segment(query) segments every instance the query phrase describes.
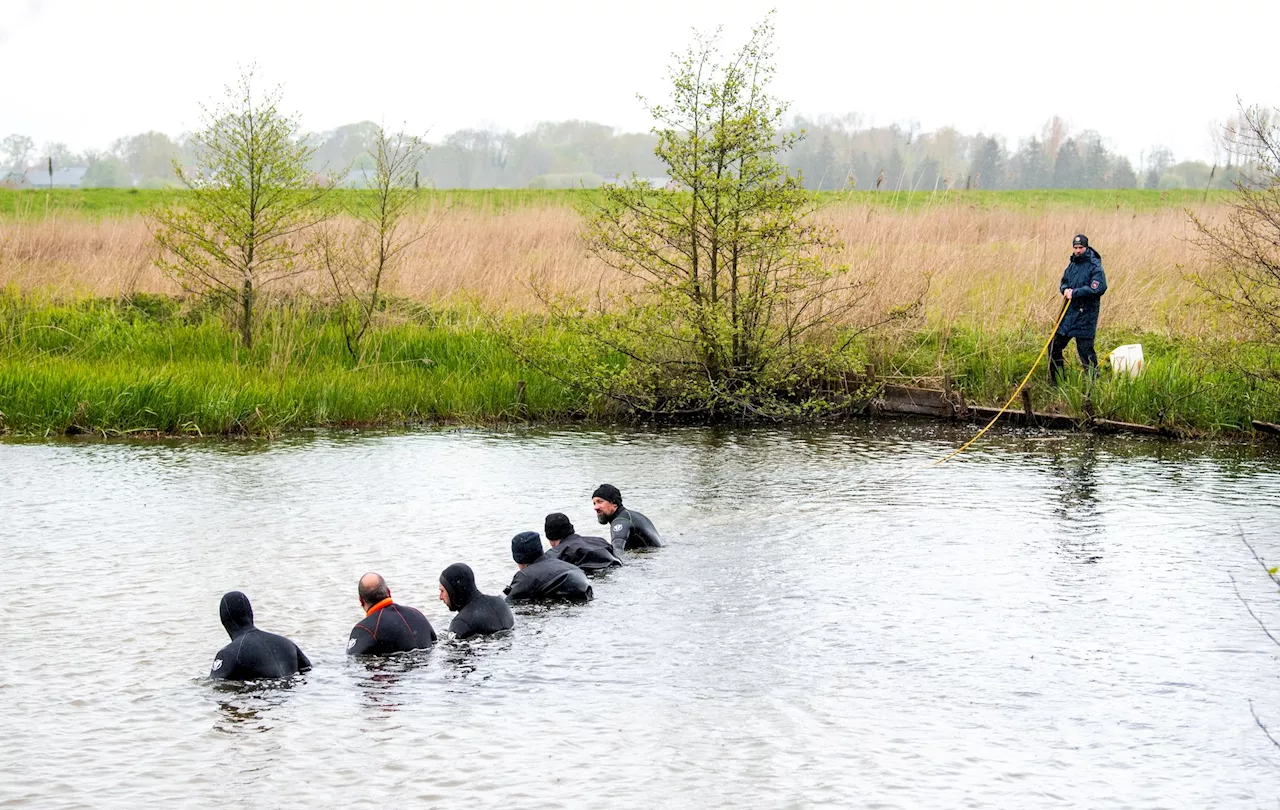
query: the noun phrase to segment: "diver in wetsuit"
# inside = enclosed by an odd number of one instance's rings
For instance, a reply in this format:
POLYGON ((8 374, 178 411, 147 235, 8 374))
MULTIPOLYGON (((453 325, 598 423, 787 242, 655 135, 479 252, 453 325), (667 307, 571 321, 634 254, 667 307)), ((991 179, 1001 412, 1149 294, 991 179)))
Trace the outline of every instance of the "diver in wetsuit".
POLYGON ((367 572, 358 582, 358 594, 361 606, 366 612, 365 617, 353 627, 347 645, 348 655, 384 655, 429 647, 437 640, 436 633, 424 615, 414 608, 394 603, 389 588, 381 575, 367 572))
POLYGON ((519 568, 511 583, 504 591, 508 602, 527 601, 559 601, 584 602, 593 599, 592 588, 584 572, 577 566, 544 553, 540 536, 535 532, 521 532, 511 540, 512 555, 519 568))
POLYGON ((545 534, 552 547, 550 551, 544 553, 549 557, 554 557, 577 566, 589 574, 620 566, 622 562, 611 543, 603 538, 578 535, 568 517, 562 513, 551 513, 545 519, 544 528, 545 534))
POLYGON ((477 589, 472 569, 464 563, 454 563, 444 570, 440 577, 440 600, 450 609, 457 612, 448 629, 459 639, 465 639, 473 636, 494 634, 514 627, 514 618, 505 601, 500 597, 483 594, 477 589))
POLYGON ((592 504, 600 524, 610 524, 610 539, 617 550, 661 547, 663 543, 659 534, 651 521, 641 513, 625 508, 622 504, 622 497, 619 489, 610 484, 602 484, 592 493, 592 504))
POLYGON ((311 662, 293 642, 283 636, 259 630, 254 626, 251 604, 242 592, 232 591, 222 597, 219 609, 221 622, 233 641, 218 652, 208 676, 212 679, 238 681, 285 678, 311 669, 311 662))

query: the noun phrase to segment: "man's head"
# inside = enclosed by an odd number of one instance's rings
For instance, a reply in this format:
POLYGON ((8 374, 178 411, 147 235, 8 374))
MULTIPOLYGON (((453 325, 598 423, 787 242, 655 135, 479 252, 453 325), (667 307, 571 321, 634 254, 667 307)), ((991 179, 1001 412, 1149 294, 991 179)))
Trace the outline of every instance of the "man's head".
POLYGON ((522 532, 513 537, 511 543, 512 557, 521 569, 538 560, 544 554, 540 536, 535 532, 522 532))
POLYGON ((358 584, 358 594, 361 605, 366 611, 391 596, 389 589, 383 577, 376 573, 370 572, 361 577, 358 584))
POLYGON ((460 611, 473 599, 477 592, 475 582, 474 573, 470 567, 463 563, 455 563, 446 568, 442 573, 439 579, 440 587, 440 599, 450 610, 460 611))
POLYGON ((246 595, 238 591, 233 591, 225 594, 221 599, 219 609, 221 622, 229 635, 233 639, 242 632, 253 629, 253 615, 251 605, 246 595))
POLYGON ((1073 238, 1072 245, 1072 249, 1073 255, 1082 255, 1088 250, 1089 246, 1088 238, 1083 234, 1078 234, 1073 238))
POLYGON ((557 547, 561 541, 575 533, 575 529, 567 516, 562 513, 553 513, 546 516, 544 524, 544 532, 547 539, 553 548, 557 547))
POLYGON ((598 522, 602 524, 608 523, 622 504, 622 496, 617 487, 607 483, 599 485, 592 495, 592 506, 596 513, 598 522))

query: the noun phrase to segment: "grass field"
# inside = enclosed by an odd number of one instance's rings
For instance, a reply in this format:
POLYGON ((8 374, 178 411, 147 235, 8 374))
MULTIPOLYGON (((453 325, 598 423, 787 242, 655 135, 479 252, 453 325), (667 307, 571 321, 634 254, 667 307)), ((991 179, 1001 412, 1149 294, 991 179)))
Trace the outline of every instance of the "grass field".
MULTIPOLYGON (((1085 209, 1142 212, 1202 205, 1220 201, 1226 192, 1185 190, 1125 190, 942 191, 859 191, 814 193, 815 199, 823 205, 872 206, 897 210, 916 210, 944 205, 1014 211, 1085 209)), ((183 197, 181 189, 0 189, 0 221, 29 220, 69 214, 93 218, 130 216, 183 197)), ((590 204, 598 194, 589 190, 506 189, 463 190, 421 190, 420 205, 423 210, 456 209, 495 213, 550 206, 577 207, 590 204)), ((337 196, 361 193, 341 189, 337 196)))
MULTIPOLYGON (((375 327, 373 362, 358 370, 347 360, 318 300, 324 288, 319 275, 299 276, 264 326, 261 342, 246 354, 222 322, 174 299, 182 290, 156 270, 143 210, 174 192, 104 190, 79 192, 0 192, 0 332, 0 408, 6 429, 26 433, 81 429, 110 432, 272 432, 313 425, 391 424, 437 420, 481 422, 514 416, 516 379, 528 380, 527 416, 542 420, 608 416, 597 404, 522 365, 506 348, 499 331, 516 322, 539 328, 542 307, 529 281, 603 305, 624 285, 615 273, 588 254, 578 234, 591 192, 533 191, 423 192, 429 236, 411 249, 388 286, 397 306, 375 327)), ((1221 215, 1221 204, 1199 193, 1069 191, 824 195, 820 214, 845 241, 837 260, 869 286, 850 328, 923 295, 921 317, 862 339, 857 350, 891 376, 937 378, 949 373, 973 403, 1000 404, 1033 361, 1058 311, 1057 285, 1073 234, 1084 231, 1103 254, 1109 280, 1097 343, 1100 355, 1124 342, 1144 343, 1149 369, 1138 381, 1105 376, 1089 391, 1100 416, 1204 432, 1248 426, 1249 419, 1280 420, 1275 390, 1255 387, 1235 367, 1240 337, 1203 302, 1185 276, 1204 268, 1183 205, 1210 219, 1221 215)), ((1064 389, 1051 391, 1037 378, 1036 406, 1078 414, 1086 381, 1075 375, 1064 389)))

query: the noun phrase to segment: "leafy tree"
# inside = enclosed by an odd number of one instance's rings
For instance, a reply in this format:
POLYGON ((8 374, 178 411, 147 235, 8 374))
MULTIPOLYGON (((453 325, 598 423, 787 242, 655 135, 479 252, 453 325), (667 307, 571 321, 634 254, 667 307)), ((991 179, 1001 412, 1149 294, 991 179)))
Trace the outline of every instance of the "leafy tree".
POLYGON ((1076 141, 1069 137, 1062 144, 1058 151, 1054 162, 1052 178, 1052 187, 1065 189, 1081 187, 1082 165, 1076 141))
POLYGON ((1264 348, 1262 353, 1243 355, 1255 358, 1243 369, 1255 378, 1280 384, 1280 261, 1280 133, 1276 111, 1256 106, 1242 110, 1243 124, 1236 136, 1241 153, 1251 156, 1255 172, 1251 178, 1237 182, 1235 195, 1228 203, 1228 214, 1224 223, 1218 224, 1191 214, 1197 232, 1196 241, 1210 259, 1212 271, 1190 277, 1230 319, 1254 342, 1264 348))
POLYGON ((113 155, 91 153, 87 158, 88 167, 82 182, 82 186, 94 188, 104 188, 127 187, 131 185, 130 173, 121 160, 113 155))
POLYGON ((679 190, 655 189, 641 179, 604 189, 599 207, 590 213, 584 235, 591 251, 630 282, 627 288, 602 302, 604 314, 592 318, 583 305, 543 294, 558 323, 577 331, 591 348, 605 353, 568 369, 562 364, 553 370, 562 378, 644 413, 779 416, 821 406, 822 399, 806 391, 805 382, 841 366, 841 346, 820 350, 811 339, 832 333, 840 318, 860 303, 859 284, 844 281, 845 267, 829 268, 822 258, 838 244, 829 229, 811 221, 812 199, 778 158, 799 141, 798 133, 779 133, 787 105, 771 95, 773 25, 769 16, 731 58, 721 61, 716 39, 700 37, 672 69, 672 101, 648 106, 656 121, 657 153, 679 190))
POLYGON ((26 168, 31 157, 34 152, 34 140, 27 136, 16 134, 11 134, 0 141, 0 150, 3 154, 6 167, 12 170, 22 170, 26 168))
POLYGON ((41 149, 39 154, 46 159, 51 159, 55 168, 58 169, 82 163, 83 158, 71 150, 65 143, 57 142, 51 142, 44 145, 41 149))
POLYGON ((1147 170, 1144 187, 1148 189, 1156 189, 1160 187, 1160 180, 1164 173, 1174 165, 1174 159, 1171 150, 1166 147, 1158 146, 1153 148, 1147 158, 1147 170))
POLYGON ((1131 163, 1128 158, 1121 156, 1116 158, 1111 177, 1109 187, 1119 189, 1132 189, 1137 187, 1138 179, 1131 163))
POLYGON ((1017 188, 1024 189, 1037 189, 1046 187, 1048 176, 1048 162, 1043 144, 1037 138, 1033 137, 1024 143, 1012 161, 1017 188))
POLYGON ((143 181, 160 181, 159 184, 168 184, 174 180, 175 162, 179 161, 181 154, 181 147, 165 134, 154 130, 118 139, 111 144, 111 152, 120 159, 130 172, 136 175, 143 181))
POLYGON ((1081 154, 1080 188, 1099 189, 1106 188, 1110 184, 1113 167, 1113 158, 1099 134, 1092 131, 1086 131, 1079 136, 1077 141, 1081 154))
POLYGON ((984 139, 980 138, 976 153, 970 168, 973 188, 998 189, 1003 186, 1004 159, 999 142, 993 136, 984 139))
POLYGON ((157 210, 150 218, 160 253, 156 263, 187 290, 224 305, 234 315, 244 347, 252 346, 255 308, 266 287, 303 272, 298 259, 313 246, 314 227, 328 215, 321 203, 328 187, 311 185, 308 163, 313 150, 298 141, 298 118, 280 112, 280 89, 255 96, 252 70, 246 71, 216 109, 204 108, 204 128, 191 137, 198 165, 190 172, 174 161, 173 170, 190 193, 174 204, 157 210))

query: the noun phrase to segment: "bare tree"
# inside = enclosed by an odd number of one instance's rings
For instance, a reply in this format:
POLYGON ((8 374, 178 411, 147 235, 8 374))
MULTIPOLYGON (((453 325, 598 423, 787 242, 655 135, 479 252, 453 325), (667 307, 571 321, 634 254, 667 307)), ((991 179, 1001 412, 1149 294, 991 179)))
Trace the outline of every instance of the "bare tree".
POLYGON ((1264 350, 1244 370, 1259 379, 1280 383, 1280 370, 1275 353, 1280 347, 1280 130, 1277 126, 1277 111, 1256 106, 1242 109, 1241 115, 1224 130, 1224 137, 1229 138, 1231 152, 1247 159, 1246 172, 1236 183, 1236 192, 1229 201, 1226 223, 1214 224, 1192 214, 1197 233, 1196 242, 1210 257, 1212 271, 1189 277, 1247 335, 1264 350))
POLYGON ((429 148, 422 138, 400 134, 390 135, 379 126, 369 153, 374 168, 365 174, 368 188, 355 191, 349 196, 347 209, 356 222, 354 230, 345 230, 335 222, 326 228, 321 241, 321 262, 337 299, 335 309, 342 328, 346 348, 354 363, 361 364, 364 359, 363 340, 381 303, 384 286, 407 248, 427 234, 423 219, 410 216, 418 194, 415 183, 417 167, 429 148))

